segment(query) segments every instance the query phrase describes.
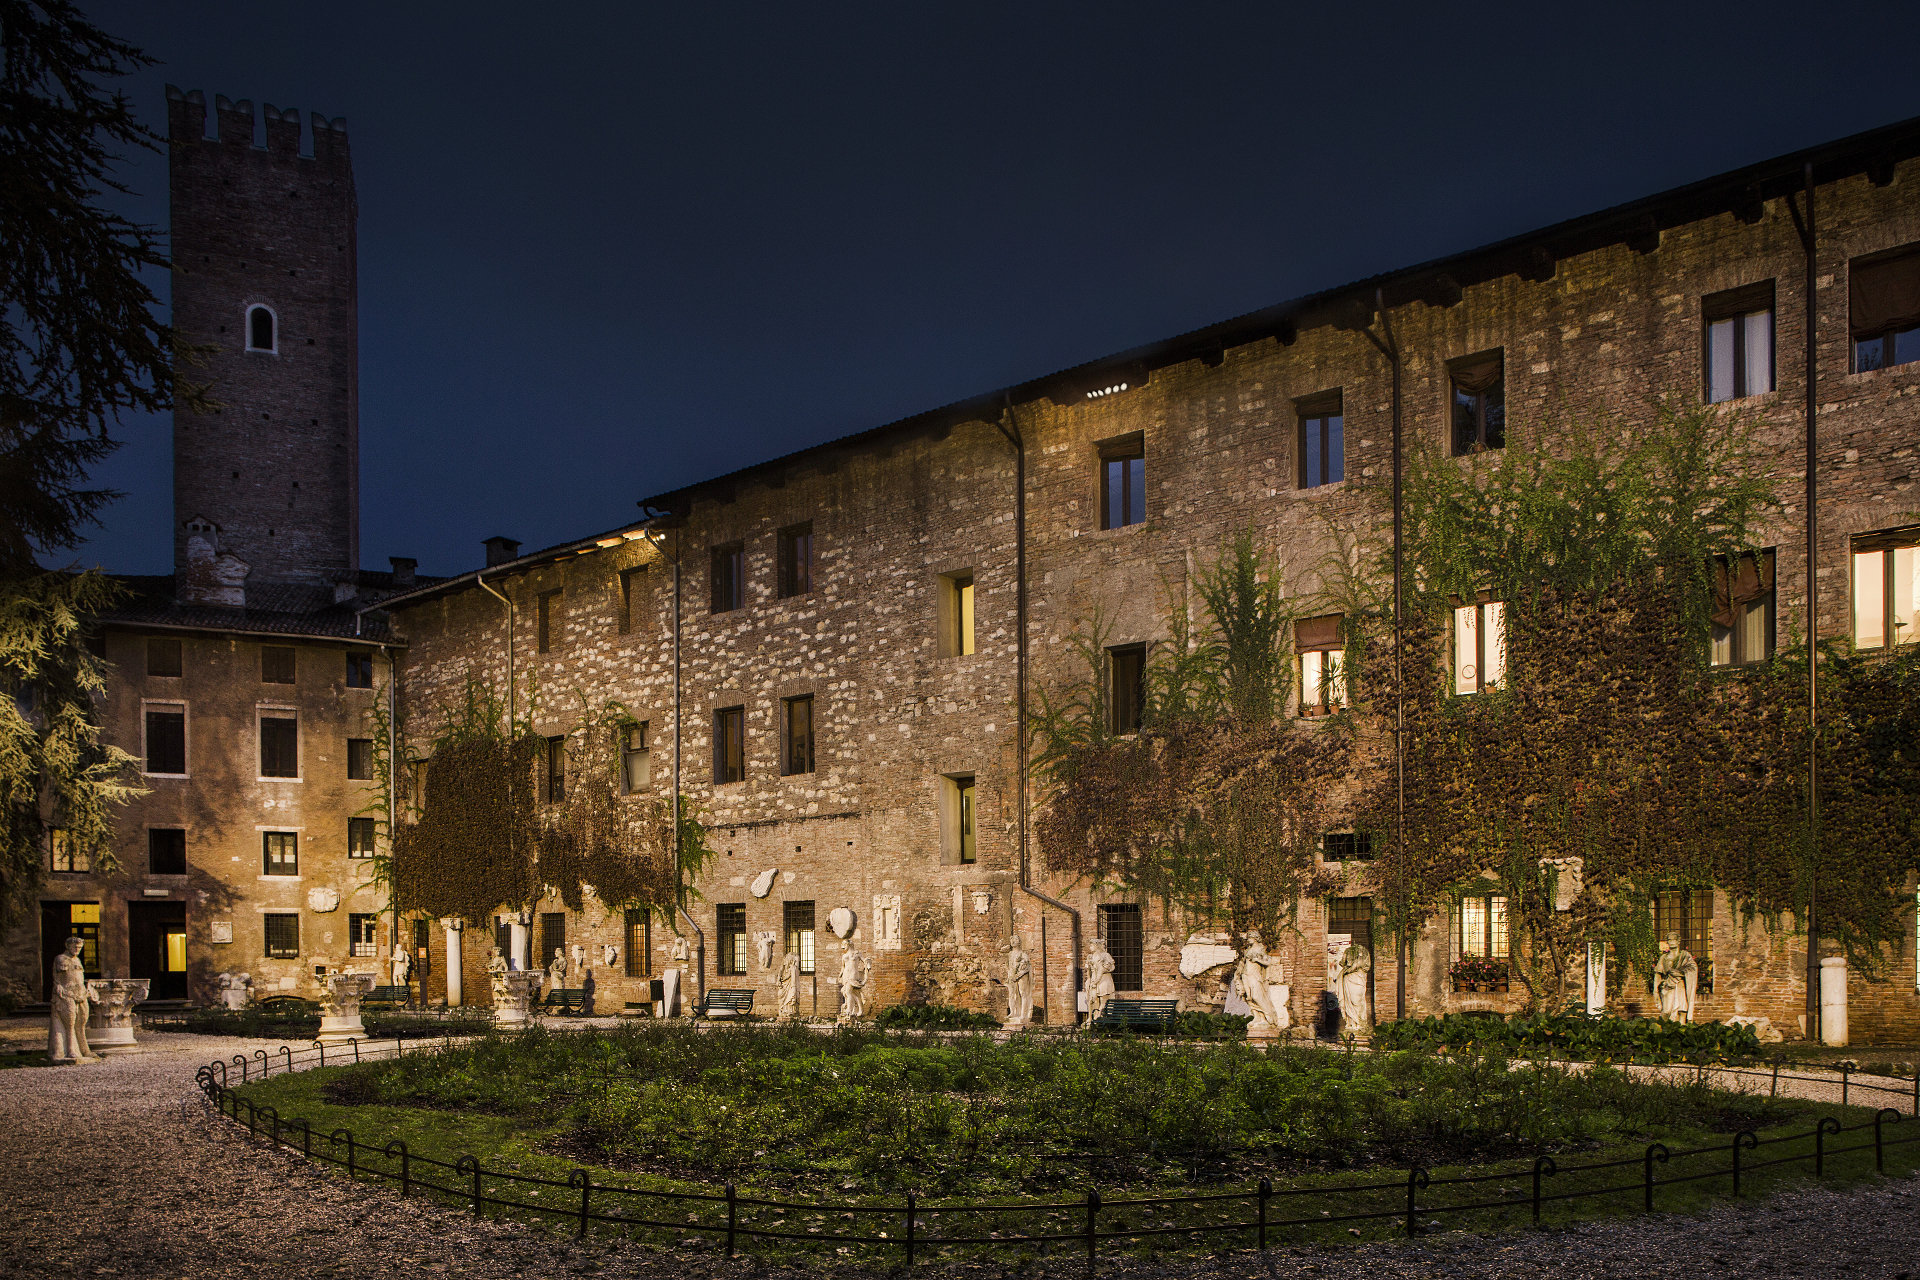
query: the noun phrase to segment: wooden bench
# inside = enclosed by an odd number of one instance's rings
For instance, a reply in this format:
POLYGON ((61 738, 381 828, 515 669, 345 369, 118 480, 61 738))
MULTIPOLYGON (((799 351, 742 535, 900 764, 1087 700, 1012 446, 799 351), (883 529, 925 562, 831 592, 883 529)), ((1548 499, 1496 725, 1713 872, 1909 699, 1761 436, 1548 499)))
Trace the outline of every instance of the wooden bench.
POLYGON ((412 993, 410 987, 402 985, 388 985, 373 987, 361 1000, 362 1006, 379 1005, 390 1007, 412 1005, 412 993))
POLYGON ((1148 1030, 1163 1033, 1171 1033, 1178 1002, 1171 999, 1125 999, 1109 998, 1101 1015, 1091 1024, 1094 1029, 1148 1030))
POLYGON ((755 992, 750 989, 715 989, 707 991, 703 1000, 695 1009, 694 1016, 712 1019, 729 1018, 750 1019, 755 992))
POLYGON ((584 988, 555 988, 549 990, 542 1001, 542 1011, 577 1014, 585 1011, 586 993, 584 988))

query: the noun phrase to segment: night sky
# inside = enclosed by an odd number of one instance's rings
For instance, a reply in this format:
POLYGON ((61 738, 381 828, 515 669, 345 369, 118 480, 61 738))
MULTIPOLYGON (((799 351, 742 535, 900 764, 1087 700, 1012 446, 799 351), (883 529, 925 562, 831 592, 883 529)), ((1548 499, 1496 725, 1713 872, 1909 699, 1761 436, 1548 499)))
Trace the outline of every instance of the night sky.
MULTIPOLYGON (((92 19, 161 60, 123 85, 147 122, 165 132, 164 83, 348 117, 359 199, 363 565, 412 554, 426 573, 474 568, 484 536, 506 533, 533 549, 632 520, 640 497, 1328 286, 1475 245, 1920 112, 1911 15, 1794 4, 1554 6, 1326 5, 923 5, 357 4, 83 2, 92 19)), ((169 426, 147 419, 123 423, 124 446, 97 478, 124 492, 81 557, 121 572, 170 572, 169 426)), ((165 225, 165 161, 150 156, 128 166, 137 217, 165 225)))

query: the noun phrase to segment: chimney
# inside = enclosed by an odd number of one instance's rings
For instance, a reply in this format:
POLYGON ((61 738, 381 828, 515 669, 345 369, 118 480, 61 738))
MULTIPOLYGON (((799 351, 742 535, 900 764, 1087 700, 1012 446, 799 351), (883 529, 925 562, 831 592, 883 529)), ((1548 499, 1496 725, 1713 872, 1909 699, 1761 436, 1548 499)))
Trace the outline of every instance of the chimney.
POLYGON ((392 573, 392 584, 395 589, 404 590, 413 588, 416 584, 417 559, 408 557, 389 557, 392 573))
POLYGON ((492 567, 518 558, 520 543, 516 540, 497 535, 484 540, 486 554, 485 567, 492 567))

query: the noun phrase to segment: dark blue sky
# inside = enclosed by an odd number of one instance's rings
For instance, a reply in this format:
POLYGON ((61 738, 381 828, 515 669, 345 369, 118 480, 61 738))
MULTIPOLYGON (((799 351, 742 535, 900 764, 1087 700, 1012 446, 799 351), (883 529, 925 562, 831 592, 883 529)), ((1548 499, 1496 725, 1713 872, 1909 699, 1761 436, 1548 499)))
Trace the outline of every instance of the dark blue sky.
MULTIPOLYGON (((494 532, 540 547, 627 521, 644 495, 1360 276, 1477 244, 1920 112, 1911 21, 1797 4, 1552 6, 1324 5, 783 5, 215 3, 91 0, 89 15, 162 61, 125 86, 154 128, 164 131, 164 83, 348 117, 359 193, 363 563, 414 554, 429 573, 471 568, 494 532)), ((142 419, 98 478, 125 493, 82 556, 123 572, 169 572, 169 427, 142 419)), ((140 216, 165 224, 165 163, 153 157, 130 167, 140 216)))

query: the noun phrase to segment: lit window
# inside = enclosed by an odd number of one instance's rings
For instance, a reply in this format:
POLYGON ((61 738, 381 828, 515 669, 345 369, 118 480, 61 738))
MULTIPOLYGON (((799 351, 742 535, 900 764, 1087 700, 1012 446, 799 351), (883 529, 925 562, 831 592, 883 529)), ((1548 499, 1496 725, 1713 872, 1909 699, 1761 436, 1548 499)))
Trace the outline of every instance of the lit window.
POLYGON ((1451 362, 1449 368, 1453 454, 1461 456, 1504 446, 1504 354, 1497 350, 1451 362))
POLYGON ((939 652, 942 657, 967 656, 975 653, 975 580, 970 572, 943 575, 940 580, 940 595, 937 607, 939 635, 939 652))
POLYGON ((295 876, 299 875, 298 856, 298 836, 297 832, 277 831, 262 832, 263 844, 263 874, 271 876, 295 876))
POLYGON ((1301 620, 1296 624, 1296 649, 1299 654, 1299 714, 1304 716, 1323 715, 1346 705, 1347 697, 1344 663, 1344 643, 1341 637, 1342 615, 1336 614, 1301 620))
POLYGON ((1859 538, 1853 542, 1853 606, 1854 646, 1864 650, 1910 643, 1920 634, 1920 529, 1859 538))
POLYGON ((248 351, 276 352, 276 320, 273 312, 265 305, 256 305, 249 308, 247 314, 247 347, 248 351))
POLYGON ((1336 391, 1300 402, 1297 406, 1299 426, 1297 436, 1298 488, 1318 487, 1342 480, 1344 476, 1343 405, 1341 392, 1336 391))
POLYGON ((91 872, 91 855, 75 842, 70 831, 62 828, 49 828, 48 833, 50 864, 52 872, 60 874, 85 874, 91 872))
POLYGON ((1850 265, 1850 321, 1854 372, 1858 373, 1920 360, 1920 246, 1909 245, 1889 253, 1853 261, 1850 265))
POLYGON ((1457 941, 1459 955, 1499 959, 1509 959, 1509 938, 1506 897, 1502 895, 1465 896, 1460 900, 1459 925, 1457 941))
POLYGON ((1710 660, 1713 666, 1734 665, 1764 661, 1772 655, 1774 644, 1774 553, 1770 549, 1755 555, 1742 555, 1735 570, 1724 557, 1714 564, 1714 590, 1710 660))
POLYGON ((955 861, 962 864, 973 864, 977 858, 976 827, 976 794, 975 779, 971 774, 947 778, 943 818, 947 827, 945 843, 955 861))
POLYGON ((1705 343, 1706 391, 1710 404, 1760 394, 1774 390, 1774 283, 1770 280, 1760 284, 1705 297, 1702 302, 1705 343))
POLYGON ((1453 665, 1453 689, 1455 694, 1475 694, 1497 686, 1505 679, 1505 655, 1504 603, 1490 601, 1454 608, 1453 665))
POLYGON ((1100 445, 1101 471, 1101 529, 1114 529, 1145 523, 1144 438, 1137 434, 1100 445))
POLYGON ((626 908, 624 912, 625 976, 631 978, 651 978, 651 910, 643 908, 626 908))

